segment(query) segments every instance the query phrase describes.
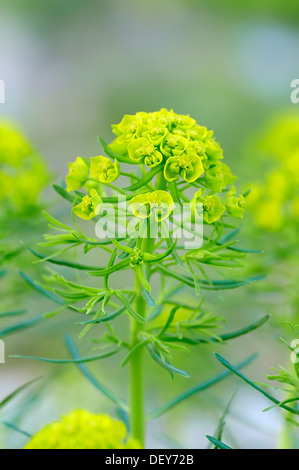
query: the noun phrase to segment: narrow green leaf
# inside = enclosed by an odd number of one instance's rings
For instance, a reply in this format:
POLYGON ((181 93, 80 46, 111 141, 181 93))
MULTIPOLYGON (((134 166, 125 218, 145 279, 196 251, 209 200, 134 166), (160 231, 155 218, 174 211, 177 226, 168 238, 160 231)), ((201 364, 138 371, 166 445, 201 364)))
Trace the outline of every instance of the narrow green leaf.
POLYGON ((251 249, 247 249, 234 246, 229 246, 227 249, 238 252, 244 253, 259 254, 263 253, 263 250, 251 249))
MULTIPOLYGON (((199 338, 201 339, 193 339, 182 337, 178 337, 175 335, 165 335, 161 337, 161 340, 168 342, 186 342, 190 341, 189 344, 197 344, 202 343, 206 344, 212 342, 217 342, 230 340, 239 337, 248 333, 258 328, 266 323, 270 317, 270 315, 266 315, 256 322, 248 326, 233 332, 223 334, 218 336, 219 338, 212 337, 205 339, 199 338)), ((187 308, 184 305, 183 308, 187 308)))
POLYGON ((143 272, 142 266, 141 264, 135 267, 134 270, 137 275, 140 282, 146 291, 150 293, 151 291, 151 287, 149 282, 146 278, 144 273, 143 272))
POLYGON ((26 248, 33 254, 40 259, 45 259, 45 261, 58 265, 78 269, 80 270, 95 271, 98 269, 96 266, 92 266, 86 265, 81 264, 65 260, 48 258, 47 256, 38 252, 34 250, 29 247, 26 248))
POLYGON ((112 244, 112 240, 111 239, 105 240, 99 242, 94 240, 86 239, 83 238, 78 236, 77 234, 73 232, 72 235, 77 239, 83 243, 93 246, 101 246, 110 245, 112 244))
POLYGON ((186 257, 186 262, 188 266, 192 276, 195 288, 196 294, 198 297, 200 294, 200 287, 198 279, 196 274, 192 266, 191 260, 188 259, 188 257, 186 257))
POLYGON ((75 198, 74 196, 69 193, 64 189, 62 187, 55 184, 53 184, 53 187, 56 192, 62 197, 72 203, 74 202, 75 198))
MULTIPOLYGON (((204 279, 199 279, 199 282, 202 289, 211 290, 224 290, 237 288, 257 281, 265 278, 265 276, 260 276, 253 278, 249 278, 241 281, 229 280, 211 280, 210 283, 204 279)), ((176 279, 191 287, 195 288, 194 282, 192 278, 188 276, 183 276, 160 264, 156 268, 164 273, 168 276, 176 279)))
POLYGON ((127 253, 129 254, 134 252, 133 248, 131 248, 128 246, 123 245, 116 240, 114 239, 113 238, 112 242, 114 246, 123 252, 127 253))
POLYGON ((137 321, 141 323, 146 323, 145 319, 135 311, 131 305, 122 292, 118 291, 115 291, 115 295, 123 304, 126 308, 127 311, 129 315, 137 321))
POLYGON ((171 375, 173 374, 177 374, 187 378, 190 378, 190 374, 185 371, 182 370, 177 368, 168 362, 167 360, 163 359, 152 344, 147 344, 147 348, 150 354, 154 360, 156 362, 163 368, 168 371, 171 375))
MULTIPOLYGON (((124 401, 119 398, 96 379, 84 364, 80 363, 76 363, 78 368, 82 373, 90 382, 96 389, 100 391, 108 398, 119 407, 124 410, 128 412, 128 407, 124 401)), ((68 334, 65 339, 67 346, 74 360, 80 359, 81 357, 77 348, 75 344, 68 334)))
POLYGON ((71 230, 69 231, 73 230, 72 228, 66 225, 59 221, 44 210, 43 209, 42 214, 51 224, 52 224, 59 227, 64 229, 68 231, 71 230))
POLYGON ((60 305, 66 305, 64 301, 63 301, 58 297, 52 293, 41 286, 35 281, 26 274, 20 270, 19 269, 19 273, 28 284, 43 295, 49 299, 60 305))
MULTIPOLYGON (((195 386, 189 389, 182 393, 163 405, 159 407, 155 410, 149 414, 148 419, 153 419, 159 417, 190 397, 198 393, 211 387, 232 374, 232 371, 225 371, 218 374, 210 379, 195 386)), ((242 368, 246 366, 252 362, 257 356, 256 354, 251 356, 247 359, 243 361, 236 366, 238 368, 242 368)))
POLYGON ((240 227, 239 227, 235 229, 230 232, 226 235, 221 238, 220 242, 221 244, 225 244, 227 241, 231 240, 231 238, 235 237, 240 231, 240 227))
MULTIPOLYGON (((131 239, 128 241, 127 248, 131 248, 133 249, 136 245, 136 239, 131 239)), ((117 257, 119 259, 124 259, 128 257, 130 253, 122 251, 117 257)), ((120 246, 125 246, 123 245, 122 245, 120 246)))
POLYGON ((155 176, 155 175, 161 171, 162 167, 162 165, 158 165, 147 172, 146 175, 137 182, 132 185, 128 187, 124 188, 127 191, 135 191, 140 189, 147 185, 155 176))
POLYGON ((230 333, 226 333, 218 336, 224 341, 229 340, 246 334, 258 328, 266 323, 270 317, 270 315, 265 315, 264 317, 244 328, 235 331, 230 333))
POLYGON ((9 311, 1 313, 0 314, 0 318, 10 316, 14 316, 21 315, 27 313, 27 311, 25 310, 16 310, 14 311, 9 311))
POLYGON ((174 318, 177 311, 180 307, 181 306, 176 306, 171 309, 171 310, 167 320, 165 324, 161 330, 158 334, 157 337, 161 338, 163 335, 167 330, 170 326, 174 318))
MULTIPOLYGON (((161 236, 165 239, 167 247, 170 248, 173 244, 173 242, 171 236, 169 235, 165 225, 165 221, 163 221, 162 224, 161 228, 162 232, 161 236)), ((181 267, 185 270, 188 271, 183 264, 175 248, 171 253, 171 255, 175 262, 181 267)))
POLYGON ((74 323, 80 325, 84 324, 88 324, 97 323, 107 322, 112 320, 118 316, 125 311, 126 307, 124 306, 122 306, 122 307, 111 314, 101 318, 92 320, 78 322, 74 323))
POLYGON ((88 274, 90 274, 92 276, 97 277, 106 276, 107 274, 111 274, 118 271, 122 269, 125 269, 129 267, 129 259, 124 259, 124 260, 112 266, 110 266, 106 268, 98 269, 94 268, 93 271, 89 271, 88 274))
POLYGON ((2 338, 9 335, 21 330, 34 326, 44 320, 44 316, 45 315, 41 314, 23 322, 18 323, 0 330, 0 338, 2 338))
POLYGON ((206 438, 214 445, 216 449, 230 449, 232 448, 228 446, 219 440, 211 436, 207 435, 206 434, 206 438))
POLYGON ((168 257, 168 256, 172 254, 176 247, 177 242, 177 238, 174 243, 163 253, 155 255, 147 254, 149 253, 144 253, 144 261, 148 263, 157 262, 161 261, 168 257))
POLYGON ((10 355, 11 358, 26 359, 34 360, 51 363, 60 364, 77 363, 79 364, 93 361, 106 358, 111 356, 115 354, 120 350, 118 348, 114 350, 104 353, 97 355, 84 358, 72 359, 52 359, 40 357, 21 355, 10 355))
POLYGON ((215 353, 215 355, 217 359, 220 363, 234 374, 236 375, 253 388, 261 393, 267 398, 274 403, 288 411, 292 412, 291 413, 299 415, 299 410, 287 406, 280 403, 280 401, 276 399, 269 394, 264 390, 249 379, 243 375, 240 371, 221 356, 219 354, 215 353))
POLYGON ((22 385, 15 390, 6 397, 0 402, 0 409, 10 402, 11 400, 21 393, 21 392, 32 384, 41 379, 43 377, 39 377, 35 378, 22 385))
POLYGON ((135 353, 150 343, 150 339, 148 338, 143 341, 138 343, 135 347, 131 349, 127 355, 121 363, 121 367, 124 367, 131 359, 135 353))
POLYGON ((23 430, 18 427, 12 423, 5 421, 1 421, 2 424, 11 429, 29 438, 33 437, 32 436, 31 434, 26 431, 23 430))
POLYGON ((155 301, 148 291, 142 286, 141 289, 141 294, 143 298, 149 307, 154 308, 152 307, 156 307, 156 305, 155 301))
POLYGON ((182 207, 182 202, 181 202, 177 186, 176 182, 172 181, 168 183, 169 190, 174 202, 178 204, 182 207))

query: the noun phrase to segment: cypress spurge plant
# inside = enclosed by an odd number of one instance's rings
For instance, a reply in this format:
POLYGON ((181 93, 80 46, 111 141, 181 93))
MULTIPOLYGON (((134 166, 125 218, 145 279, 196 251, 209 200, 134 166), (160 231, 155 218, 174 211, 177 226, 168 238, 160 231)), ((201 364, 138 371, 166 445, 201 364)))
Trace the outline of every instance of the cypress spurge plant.
MULTIPOLYGON (((31 285, 65 309, 69 309, 74 313, 76 323, 82 325, 81 338, 88 332, 107 327, 106 332, 98 341, 103 342, 108 349, 87 358, 81 357, 69 338, 67 342, 74 359, 66 360, 37 359, 53 362, 76 362, 87 377, 118 406, 129 414, 131 436, 143 446, 145 431, 145 379, 144 356, 147 351, 155 363, 173 376, 178 375, 188 378, 190 373, 173 365, 172 350, 185 351, 199 344, 229 340, 253 330, 265 322, 267 317, 238 331, 221 335, 214 333, 224 319, 205 310, 203 306, 203 291, 233 289, 257 279, 237 279, 223 276, 214 278, 213 269, 228 271, 241 267, 247 251, 237 246, 233 238, 237 231, 232 218, 241 218, 244 210, 244 196, 238 195, 233 184, 237 180, 223 160, 223 151, 213 137, 213 133, 190 117, 162 109, 152 113, 139 112, 135 115, 125 115, 119 124, 111 126, 116 137, 109 145, 100 139, 105 154, 86 159, 80 156, 70 165, 65 185, 54 185, 55 190, 72 205, 73 227, 45 213, 51 227, 60 233, 46 235, 42 246, 62 246, 52 254, 31 250, 40 260, 69 269, 70 275, 63 275, 51 269, 40 284, 23 274, 31 285), (89 374, 84 362, 105 358, 117 353, 121 356, 121 367, 130 367, 130 401, 128 406, 89 374), (130 324, 130 337, 118 337, 112 324, 122 315, 126 315, 130 324), (92 264, 67 258, 61 253, 81 247, 85 255, 92 253, 92 264), (184 289, 192 289, 199 298, 197 303, 181 300, 184 289), (116 287, 112 276, 121 273, 121 286, 116 287), (130 279, 129 270, 135 277, 134 285, 126 284, 130 279), (86 235, 92 228, 98 236, 93 237, 86 235), (78 320, 78 315, 84 315, 86 319, 78 320), (78 272, 83 275, 78 282, 78 272), (105 255, 109 261, 104 264, 105 255)), ((209 387, 226 376, 225 372, 191 389, 149 413, 149 417, 157 417, 190 396, 209 387)))

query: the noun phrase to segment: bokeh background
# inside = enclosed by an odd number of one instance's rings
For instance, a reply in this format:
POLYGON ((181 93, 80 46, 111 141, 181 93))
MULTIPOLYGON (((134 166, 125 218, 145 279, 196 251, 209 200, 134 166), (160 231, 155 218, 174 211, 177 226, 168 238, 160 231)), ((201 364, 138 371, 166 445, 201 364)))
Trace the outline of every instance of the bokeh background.
MULTIPOLYGON (((299 76, 299 5, 296 0, 249 1, 153 0, 126 0, 120 1, 38 0, 2 0, 0 8, 0 77, 6 84, 6 103, 0 105, 0 117, 8 118, 18 125, 35 145, 47 163, 56 182, 66 174, 68 162, 79 156, 90 157, 100 153, 97 136, 112 139, 110 124, 119 122, 124 114, 140 111, 152 111, 165 107, 193 117, 213 131, 224 149, 225 160, 239 177, 237 185, 240 191, 257 178, 261 181, 266 177, 265 166, 260 164, 256 143, 274 117, 287 114, 299 115, 299 106, 290 102, 290 82, 299 76)), ((237 393, 227 420, 225 440, 233 446, 252 448, 275 448, 284 424, 280 411, 262 412, 268 405, 266 399, 234 379, 230 379, 194 398, 162 419, 153 422, 149 428, 148 447, 207 447, 206 434, 213 434, 225 406, 236 389, 237 393)), ((55 366, 8 359, 5 365, 0 364, 0 398, 31 377, 43 375, 42 384, 8 409, 9 419, 30 432, 36 431, 46 422, 76 407, 85 407, 95 412, 115 412, 110 404, 88 383, 74 366, 55 366)), ((280 343, 282 317, 290 312, 287 298, 279 296, 279 291, 255 285, 220 295, 206 296, 209 309, 227 317, 229 331, 250 323, 266 313, 274 314, 270 324, 217 350, 234 363, 255 351, 260 357, 245 371, 254 379, 264 381, 270 367, 287 363, 289 353, 280 343)), ((7 356, 16 353, 53 357, 66 357, 63 334, 70 331, 76 339, 77 332, 69 313, 40 326, 6 337, 7 356)), ((262 271, 264 261, 279 286, 280 278, 272 261, 271 235, 261 234, 249 213, 242 223, 244 227, 243 244, 267 251, 259 260, 248 260, 248 271, 262 271)), ((171 397, 186 386, 183 379, 172 380, 149 363, 148 368, 149 406, 171 397)), ((214 347, 199 347, 197 352, 186 360, 192 376, 189 386, 209 377, 214 371, 220 370, 212 354, 214 347)), ((13 301, 18 307, 24 303, 31 316, 53 309, 51 303, 25 291, 15 269, 10 280, 17 284, 13 301)), ((127 370, 119 371, 117 361, 110 359, 104 363, 91 365, 92 370, 126 395, 127 370)), ((43 221, 30 232, 24 226, 17 229, 14 236, 31 241, 42 238, 43 221)), ((64 208, 52 190, 47 189, 43 196, 43 204, 63 215, 64 208)), ((4 430, 5 447, 17 448, 24 445, 25 438, 10 430, 4 430)), ((89 350, 91 344, 83 341, 80 347, 83 352, 89 350)), ((283 240, 283 231, 275 235, 275 240, 283 240)))

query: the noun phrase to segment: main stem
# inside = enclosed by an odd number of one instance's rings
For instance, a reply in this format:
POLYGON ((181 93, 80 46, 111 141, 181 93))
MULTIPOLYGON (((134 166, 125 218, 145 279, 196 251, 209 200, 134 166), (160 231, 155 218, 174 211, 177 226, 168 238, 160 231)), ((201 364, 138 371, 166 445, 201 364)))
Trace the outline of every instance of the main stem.
MULTIPOLYGON (((143 350, 142 348, 134 354, 130 362, 130 428, 132 437, 138 440, 144 448, 145 426, 144 394, 144 381, 143 358, 143 350)), ((139 280, 136 275, 135 282, 136 291, 138 292, 136 300, 136 311, 143 317, 145 317, 146 309, 146 305, 144 300, 141 295, 141 286, 139 280)), ((142 329, 142 324, 131 318, 131 348, 134 348, 140 341, 139 334, 142 329)))
MULTIPOLYGON (((145 438, 145 402, 144 383, 143 348, 140 348, 133 356, 130 362, 130 426, 131 436, 139 441, 139 442, 144 448, 145 438)), ((141 284, 136 274, 135 276, 135 290, 137 294, 136 299, 136 310, 144 319, 146 315, 146 304, 141 293, 141 284)), ((131 318, 131 348, 133 348, 140 343, 140 334, 143 328, 143 324, 131 318)), ((143 240, 142 247, 142 251, 149 253, 153 252, 155 240, 148 237, 143 240)), ((155 189, 166 189, 167 184, 162 172, 157 177, 155 189)))

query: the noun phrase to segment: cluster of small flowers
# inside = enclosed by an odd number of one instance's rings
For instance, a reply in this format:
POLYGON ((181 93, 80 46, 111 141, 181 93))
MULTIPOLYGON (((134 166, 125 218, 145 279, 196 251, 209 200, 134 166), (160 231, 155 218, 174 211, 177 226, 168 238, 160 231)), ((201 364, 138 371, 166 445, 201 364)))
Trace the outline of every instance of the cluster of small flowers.
MULTIPOLYGON (((233 217, 239 218, 243 216, 245 201, 243 196, 237 196, 234 185, 227 191, 227 186, 232 185, 236 178, 231 172, 228 166, 222 162, 223 152, 220 146, 213 138, 213 131, 208 131, 206 127, 197 125, 196 121, 189 116, 180 115, 162 108, 160 111, 151 113, 140 112, 135 115, 125 115, 120 123, 112 126, 113 131, 117 136, 109 146, 109 150, 115 155, 115 162, 104 156, 91 157, 90 161, 78 156, 76 161, 69 164, 69 173, 66 178, 68 192, 84 187, 88 188, 94 182, 106 184, 114 182, 120 174, 120 168, 119 161, 125 157, 127 163, 144 165, 150 168, 159 167, 167 183, 177 182, 181 179, 190 184, 196 182, 203 186, 195 194, 191 202, 194 212, 198 203, 203 204, 203 219, 210 224, 219 219, 225 211, 233 217), (226 190, 225 206, 219 196, 213 193, 226 190)), ((142 217, 140 207, 145 206, 144 216, 148 217, 150 211, 146 207, 163 204, 169 207, 169 211, 164 211, 164 217, 168 216, 173 205, 172 195, 162 189, 135 196, 131 199, 130 206, 134 215, 142 217)), ((90 196, 86 195, 78 205, 74 207, 75 214, 81 218, 88 220, 99 214, 101 198, 94 187, 90 191, 90 196)))
POLYGON ((151 113, 140 112, 135 115, 125 115, 120 123, 112 126, 113 132, 118 136, 108 147, 117 154, 123 156, 128 155, 132 162, 143 163, 148 167, 155 167, 163 162, 164 170, 164 176, 167 181, 177 181, 180 177, 190 184, 204 174, 203 182, 210 190, 221 191, 226 185, 234 182, 235 178, 231 173, 229 167, 220 161, 223 157, 223 152, 219 144, 213 139, 213 131, 208 131, 206 127, 197 125, 195 120, 189 116, 180 115, 162 108, 160 111, 151 113))
POLYGON ((4 199, 9 202, 10 209, 18 212, 22 212, 37 205, 40 193, 48 181, 49 177, 45 164, 24 136, 12 125, 6 122, 0 122, 0 200, 4 199))
POLYGON ((266 157, 267 162, 271 162, 272 168, 268 173, 266 179, 263 183, 257 182, 251 185, 251 192, 248 198, 248 208, 252 213, 258 226, 269 231, 276 231, 282 228, 285 224, 289 225, 299 220, 299 118, 296 116, 287 116, 278 121, 265 135, 261 145, 263 153, 266 157))
POLYGON ((123 422, 114 420, 108 415, 96 415, 81 409, 77 409, 62 417, 60 421, 53 422, 47 425, 40 431, 32 437, 25 447, 25 449, 133 449, 140 448, 139 443, 133 439, 126 440, 126 428, 123 422))

